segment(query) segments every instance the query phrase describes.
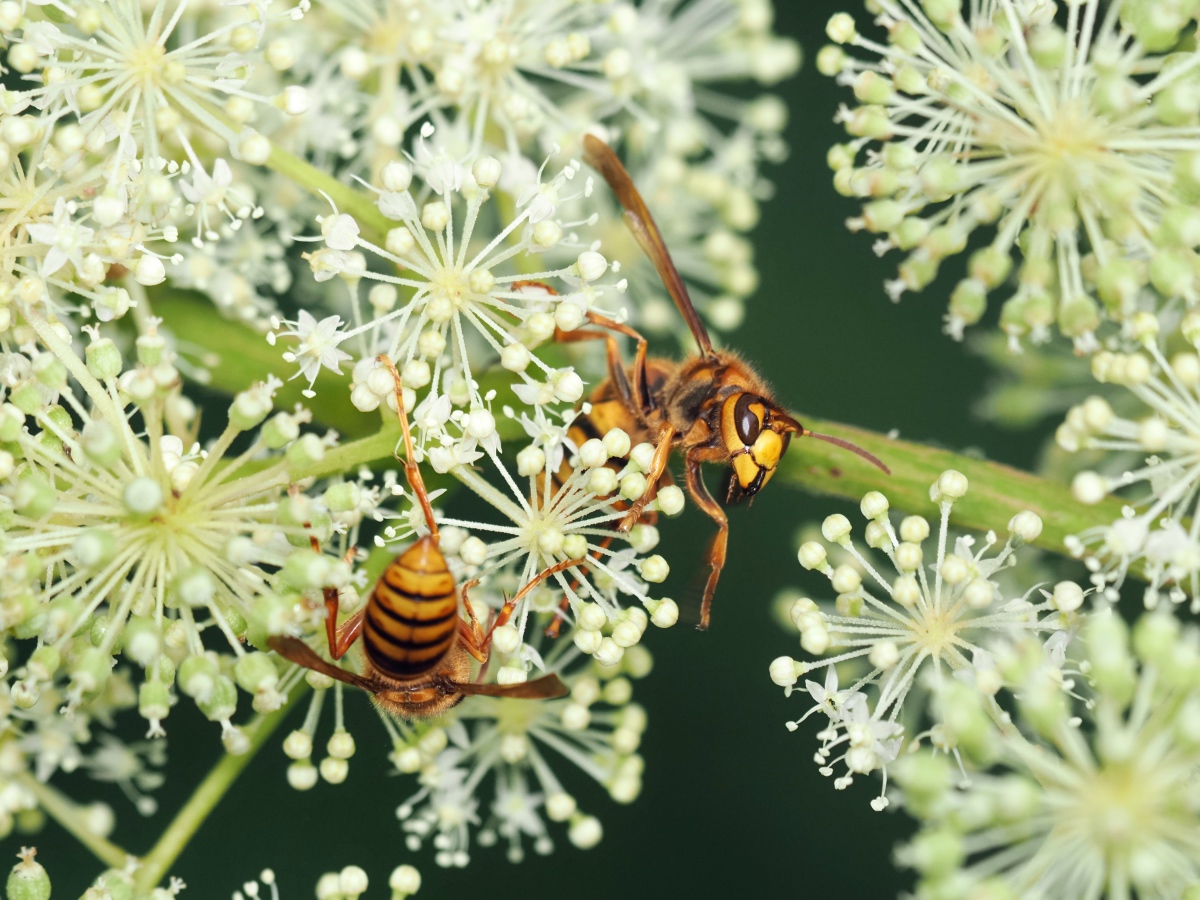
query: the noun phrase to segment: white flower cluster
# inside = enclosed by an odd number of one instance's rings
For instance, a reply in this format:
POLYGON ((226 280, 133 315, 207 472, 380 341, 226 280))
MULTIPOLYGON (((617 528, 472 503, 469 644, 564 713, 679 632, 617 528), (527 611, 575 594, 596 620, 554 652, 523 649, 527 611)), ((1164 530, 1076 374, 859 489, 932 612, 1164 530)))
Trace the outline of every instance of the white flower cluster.
POLYGON ((1074 703, 1044 674, 1027 681, 1017 696, 1018 728, 998 729, 989 719, 978 694, 961 690, 945 700, 947 715, 955 720, 966 780, 944 756, 924 751, 901 760, 893 768, 904 808, 921 822, 921 830, 897 853, 899 862, 916 870, 918 897, 1077 898, 1084 900, 1135 896, 1159 900, 1192 896, 1200 878, 1200 797, 1194 782, 1200 761, 1200 636, 1194 626, 1185 627, 1166 609, 1142 615, 1132 630, 1115 614, 1103 611, 1090 615, 1078 648, 1082 702, 1074 703))
MULTIPOLYGON (((597 845, 603 834, 599 819, 579 809, 566 768, 575 768, 602 786, 616 803, 632 803, 640 793, 643 759, 636 753, 647 723, 645 710, 632 701, 633 681, 650 673, 650 652, 635 646, 612 666, 587 661, 568 641, 559 640, 550 647, 542 664, 569 684, 570 696, 547 702, 481 696, 456 707, 444 718, 425 722, 380 717, 392 740, 391 759, 398 774, 416 777, 419 788, 398 806, 396 814, 410 851, 431 843, 438 866, 461 867, 469 864, 471 844, 487 847, 503 841, 509 861, 520 862, 528 841, 537 854, 550 854, 555 845, 550 826, 565 827, 568 841, 583 850, 597 845)), ((283 751, 292 759, 287 780, 297 790, 309 790, 321 779, 333 785, 347 782, 356 744, 342 717, 343 686, 324 677, 309 675, 316 689, 303 725, 284 740, 283 751), (334 691, 334 727, 319 763, 313 764, 314 742, 329 689, 334 691)), ((519 653, 496 647, 510 662, 522 663, 519 653)))
MULTIPOLYGON (((314 5, 302 27, 292 27, 280 41, 295 62, 288 74, 304 85, 311 111, 285 124, 279 140, 294 152, 316 156, 365 177, 402 158, 417 123, 432 122, 451 157, 493 156, 504 163, 506 191, 530 182, 547 147, 577 154, 582 130, 604 125, 613 141, 622 136, 633 173, 655 204, 678 211, 662 225, 700 308, 716 328, 733 328, 741 321, 743 302, 758 284, 749 243, 741 236, 758 222, 758 203, 771 189, 759 170, 764 162, 779 162, 787 153, 779 135, 787 121, 783 103, 769 94, 749 100, 729 88, 741 80, 769 86, 792 74, 800 63, 798 46, 772 32, 773 12, 769 0, 602 0, 583 4, 561 0, 339 1, 314 5)), ((644 326, 671 334, 662 301, 643 311, 644 326)), ((636 286, 662 293, 652 267, 640 260, 634 269, 636 286)), ((619 215, 609 207, 604 214, 605 227, 619 232, 619 215)))
POLYGON ((1061 582, 1051 592, 1031 587, 1023 596, 1006 596, 996 581, 998 571, 1015 564, 1014 547, 1040 536, 1042 521, 1032 512, 1021 512, 1009 522, 1009 537, 996 553, 997 536, 990 532, 980 548, 970 536, 958 537, 949 551, 949 521, 953 505, 968 492, 967 479, 957 471, 945 471, 929 491, 941 514, 932 558, 926 556, 931 524, 921 516, 906 516, 896 529, 890 519, 888 499, 878 492, 868 493, 860 505, 867 522, 864 538, 868 547, 883 554, 896 574, 886 576, 851 539, 851 522, 840 514, 828 517, 821 528, 825 539, 845 551, 848 560, 834 567, 823 544, 809 541, 798 550, 801 565, 826 576, 838 598, 830 607, 802 597, 791 606, 790 618, 800 632, 802 648, 817 659, 800 662, 784 655, 770 665, 771 678, 790 693, 802 676, 825 667, 824 684, 806 679, 803 689, 816 704, 799 721, 787 723, 791 731, 815 712, 828 717, 816 758, 823 774, 832 775, 836 763, 844 764, 847 773, 834 781, 839 790, 851 785, 855 775, 883 771, 884 791, 871 804, 878 810, 888 806, 886 772, 905 746, 927 739, 944 749, 955 746, 937 702, 951 683, 971 684, 992 705, 1002 689, 1014 690, 1031 664, 1058 673, 1065 688, 1069 680, 1061 677, 1064 650, 1085 592, 1073 582, 1061 582), (852 675, 853 684, 841 689, 838 668, 852 675))
MULTIPOLYGON (((748 237, 772 188, 760 170, 785 158, 783 102, 760 92, 797 69, 799 48, 774 33, 770 0, 355 0, 198 3, 180 0, 0 3, 6 78, 0 97, 0 548, 0 838, 40 810, 72 820, 68 829, 108 841, 116 815, 108 806, 46 802, 49 781, 75 771, 119 786, 141 814, 153 813, 171 708, 185 701, 218 726, 225 750, 236 756, 259 746, 261 722, 313 686, 309 720, 285 742, 293 785, 345 781, 356 743, 343 727, 344 686, 335 686, 336 731, 319 766, 309 758, 328 679, 283 663, 268 642, 279 635, 322 644, 333 596, 347 616, 362 609, 379 562, 427 531, 422 506, 393 470, 397 411, 411 419, 417 443, 406 462, 456 479, 487 506, 477 519, 449 512, 450 495, 433 491, 442 551, 459 589, 474 583, 477 608, 488 614, 519 594, 512 618, 491 636, 495 662, 478 676, 510 685, 552 671, 570 684, 570 699, 542 702, 473 697, 436 724, 386 720, 399 768, 421 779, 401 818, 409 844, 433 844, 440 864, 463 865, 469 845, 505 841, 511 858, 552 848, 551 822, 582 848, 602 834, 546 760, 560 754, 625 804, 640 792, 642 709, 630 703, 630 680, 649 671, 644 632, 677 622, 675 601, 652 594, 670 570, 657 548, 659 516, 679 513, 685 494, 665 484, 631 531, 618 526, 648 485, 654 448, 615 426, 587 438, 585 389, 608 376, 599 359, 556 339, 604 318, 673 332, 656 272, 628 238, 617 207, 575 160, 585 130, 600 132, 622 152, 654 207, 669 208, 666 237, 701 311, 716 328, 735 328, 758 281, 748 237), (488 811, 477 809, 481 781, 492 785, 488 811), (302 406, 280 378, 300 378, 302 406)), ((106 872, 89 895, 174 897, 182 883, 148 889, 136 867, 106 872)), ((319 884, 317 896, 349 900, 367 889, 354 866, 319 884)), ((396 897, 416 890, 406 872, 391 881, 396 897)), ((277 894, 267 875, 241 895, 277 894)))
POLYGON ((1055 327, 1083 351, 1097 347, 1096 334, 1105 321, 1123 323, 1139 309, 1196 301, 1200 224, 1194 203, 1200 175, 1200 65, 1185 36, 1196 20, 1192 4, 1143 0, 983 0, 964 5, 961 0, 869 0, 877 28, 862 33, 849 13, 837 13, 827 23, 830 44, 819 53, 818 67, 853 90, 857 103, 838 114, 852 139, 829 152, 838 191, 864 200, 862 213, 848 225, 878 234, 877 252, 898 249, 909 254, 887 289, 893 299, 933 283, 942 261, 963 252, 977 232, 990 234, 990 244, 971 253, 967 275, 952 292, 945 329, 956 338, 983 318, 990 293, 1008 282, 1015 266, 1016 288, 1000 310, 1000 326, 1011 340, 1045 341, 1055 327))

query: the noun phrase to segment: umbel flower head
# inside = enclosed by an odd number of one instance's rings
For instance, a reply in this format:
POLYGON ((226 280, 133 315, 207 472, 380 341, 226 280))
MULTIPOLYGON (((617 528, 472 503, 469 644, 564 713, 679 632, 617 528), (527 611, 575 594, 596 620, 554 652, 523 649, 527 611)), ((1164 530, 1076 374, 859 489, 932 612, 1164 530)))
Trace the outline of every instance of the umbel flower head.
POLYGON ((236 752, 246 747, 246 738, 232 722, 241 686, 261 712, 279 708, 286 691, 272 658, 245 645, 247 632, 276 588, 302 590, 343 583, 350 577, 347 566, 310 550, 312 536, 328 537, 335 525, 328 513, 289 487, 297 471, 322 459, 328 443, 314 434, 301 434, 304 412, 271 414, 275 379, 235 396, 223 432, 206 450, 184 442, 194 425, 195 409, 180 393, 180 376, 164 337, 151 328, 136 341, 137 364, 127 367, 115 342, 93 329, 84 356, 77 355, 61 325, 47 322, 36 307, 25 306, 20 315, 49 351, 4 354, 5 400, 0 410, 0 519, 6 564, 0 572, 0 627, 20 644, 37 639, 14 678, 11 695, 31 727, 50 728, 60 705, 68 715, 98 699, 102 709, 113 704, 106 690, 119 659, 145 671, 135 702, 154 735, 160 735, 176 689, 191 697, 210 720, 221 723, 227 748, 236 752))
POLYGON ((295 8, 267 13, 270 2, 206 7, 183 0, 156 0, 148 5, 129 0, 61 6, 66 13, 55 22, 36 14, 38 3, 15 21, 2 23, 9 44, 8 63, 34 87, 24 91, 5 91, 5 113, 14 116, 30 107, 41 111, 47 124, 68 116, 77 119, 80 136, 94 151, 113 138, 133 145, 150 159, 161 156, 164 141, 185 139, 192 120, 221 137, 248 159, 262 163, 270 143, 247 126, 261 105, 269 105, 272 99, 247 89, 268 21, 301 17, 307 0, 295 8))
POLYGON ((1153 609, 1163 597, 1178 605, 1191 597, 1193 612, 1200 606, 1200 446, 1200 358, 1193 347, 1200 339, 1200 315, 1191 311, 1184 317, 1181 333, 1194 345, 1167 358, 1158 345, 1158 322, 1146 313, 1136 315, 1142 348, 1128 353, 1101 351, 1092 357, 1092 374, 1097 381, 1125 389, 1121 397, 1136 401, 1139 406, 1120 416, 1105 398, 1096 395, 1073 407, 1055 434, 1058 445, 1070 452, 1096 450, 1110 452, 1109 471, 1082 471, 1075 476, 1071 489, 1078 500, 1096 504, 1113 491, 1130 499, 1121 517, 1108 526, 1087 530, 1073 537, 1069 548, 1089 565, 1093 583, 1115 601, 1131 565, 1142 565, 1148 581, 1143 593, 1146 606, 1153 609))
POLYGON ((905 809, 921 822, 921 830, 896 856, 918 872, 917 897, 979 897, 1030 900, 1124 898, 1171 900, 1192 896, 1200 877, 1200 795, 1195 778, 1200 766, 1200 636, 1194 627, 1185 628, 1166 610, 1143 614, 1132 630, 1112 611, 1093 612, 1082 632, 1080 670, 1087 673, 1081 702, 1073 703, 1045 673, 1035 673, 1017 692, 1020 729, 1003 730, 991 725, 976 691, 960 691, 945 701, 964 738, 960 745, 969 776, 964 780, 945 757, 924 752, 902 760, 893 768, 905 809))
MULTIPOLYGON (((578 328, 609 293, 623 292, 625 283, 604 284, 610 264, 593 246, 583 247, 572 229, 584 222, 565 221, 558 213, 561 202, 590 194, 590 180, 570 191, 579 166, 575 162, 544 182, 536 171, 518 193, 515 214, 500 223, 493 191, 505 172, 500 160, 485 156, 464 163, 422 142, 416 161, 391 163, 384 169, 377 204, 394 223, 381 248, 362 237, 358 223, 348 213, 321 217, 323 247, 307 255, 314 277, 321 282, 340 276, 351 292, 344 319, 360 324, 345 331, 338 316, 317 321, 307 313, 277 336, 300 339, 288 355, 312 385, 322 366, 336 370, 341 359, 354 358, 355 384, 351 399, 359 410, 371 410, 393 395, 391 377, 375 368, 375 356, 385 354, 394 360, 406 389, 413 392, 405 406, 415 408, 418 431, 429 431, 428 416, 443 424, 454 405, 478 414, 469 429, 477 439, 495 441, 478 378, 479 372, 497 362, 531 388, 527 403, 576 402, 582 394, 582 383, 570 368, 552 368, 531 351, 560 329, 578 328), (548 267, 542 254, 565 243, 579 248, 572 263, 548 267), (391 266, 398 275, 369 270, 364 250, 391 266), (522 273, 517 266, 528 261, 533 273, 522 273)), ((432 128, 425 127, 423 141, 435 136, 432 128)))
POLYGON ((818 67, 853 88, 858 104, 838 114, 853 139, 829 153, 839 192, 866 200, 850 227, 878 233, 877 252, 899 249, 909 254, 887 289, 892 298, 927 287, 946 258, 963 252, 977 231, 990 236, 990 245, 971 254, 968 277, 953 289, 946 330, 956 337, 985 314, 988 295, 1016 272, 1016 291, 1003 303, 1001 326, 1014 342, 1023 337, 1044 341, 1055 326, 1082 350, 1096 347, 1094 334, 1105 316, 1120 321, 1136 310, 1146 287, 1173 301, 1197 300, 1195 248, 1200 241, 1200 217, 1193 204, 1200 181, 1200 63, 1193 52, 1172 53, 1195 14, 1189 4, 1084 0, 1062 4, 997 0, 987 2, 871 0, 885 44, 859 31, 851 15, 839 12, 827 24, 832 44, 820 53, 818 67))
MULTIPOLYGON (((795 601, 789 615, 800 632, 802 649, 819 658, 807 662, 781 656, 770 665, 771 678, 790 693, 801 676, 822 667, 828 671, 823 685, 807 680, 803 689, 817 704, 797 722, 788 722, 791 731, 816 711, 829 718, 816 759, 824 775, 832 775, 834 763, 844 763, 847 772, 834 783, 840 789, 851 784, 855 775, 882 769, 895 760, 905 740, 918 741, 926 735, 943 744, 942 724, 929 703, 948 680, 968 681, 990 698, 1007 685, 1007 669, 1031 654, 1054 663, 1063 640, 1054 634, 1069 625, 1085 594, 1076 584, 1063 582, 1034 602, 1028 595, 1007 598, 995 579, 999 569, 1015 565, 1014 547, 1041 534, 1042 522, 1033 512, 1021 512, 1009 522, 1009 537, 996 553, 997 536, 990 532, 979 549, 971 536, 959 537, 947 553, 952 505, 968 491, 967 478, 957 471, 946 471, 931 488, 931 499, 939 505, 940 519, 932 560, 927 557, 928 520, 909 515, 894 529, 886 497, 875 491, 864 496, 860 509, 867 518, 866 544, 885 555, 896 575, 886 577, 851 540, 851 524, 842 514, 828 517, 821 528, 825 539, 841 547, 851 559, 834 568, 824 545, 813 541, 800 546, 800 564, 826 576, 837 595, 835 604, 821 606, 806 598, 795 601), (854 682, 841 689, 837 668, 853 663, 854 682)), ((872 803, 879 810, 888 804, 884 793, 872 803)))
MULTIPOLYGON (((552 643, 535 639, 537 665, 560 676, 570 686, 570 695, 559 700, 539 701, 473 696, 433 720, 403 720, 379 713, 392 745, 391 759, 399 775, 416 776, 418 788, 396 808, 406 845, 414 851, 430 843, 438 866, 466 867, 472 844, 487 846, 502 842, 511 862, 523 860, 527 843, 541 856, 554 850, 553 828, 565 828, 568 841, 584 850, 598 844, 603 832, 599 819, 580 810, 569 771, 575 768, 604 788, 617 803, 632 803, 640 793, 643 762, 637 752, 646 724, 646 712, 632 700, 632 681, 648 674, 652 663, 648 650, 633 646, 616 665, 602 666, 582 656, 567 633, 552 643)), ((309 672, 306 677, 315 689, 304 723, 284 740, 283 750, 293 761, 288 768, 288 782, 298 790, 310 790, 320 778, 333 785, 346 782, 357 742, 345 726, 343 704, 354 699, 340 682, 309 672), (319 764, 312 761, 315 740, 330 689, 334 692, 334 726, 319 764)), ((527 664, 528 650, 499 631, 491 650, 506 660, 487 677, 505 681, 505 672, 527 664)), ((472 595, 478 602, 486 592, 478 590, 472 595)))

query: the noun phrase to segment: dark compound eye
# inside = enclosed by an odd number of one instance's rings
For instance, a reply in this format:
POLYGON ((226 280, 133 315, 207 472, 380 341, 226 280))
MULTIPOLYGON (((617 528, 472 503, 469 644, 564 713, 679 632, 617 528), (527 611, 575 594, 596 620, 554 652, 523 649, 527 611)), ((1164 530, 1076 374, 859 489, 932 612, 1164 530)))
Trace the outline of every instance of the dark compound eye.
POLYGON ((739 439, 746 445, 752 445, 757 438, 761 427, 759 419, 751 409, 751 405, 758 401, 757 397, 748 393, 743 393, 739 398, 735 406, 734 415, 735 426, 739 439))

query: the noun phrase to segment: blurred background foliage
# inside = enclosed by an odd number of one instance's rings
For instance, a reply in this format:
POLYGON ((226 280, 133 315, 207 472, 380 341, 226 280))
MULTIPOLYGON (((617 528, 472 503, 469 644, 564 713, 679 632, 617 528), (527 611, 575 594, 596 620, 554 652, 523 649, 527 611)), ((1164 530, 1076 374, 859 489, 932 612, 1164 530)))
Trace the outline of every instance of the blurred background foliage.
MULTIPOLYGON (((712 630, 702 635, 686 625, 653 634, 654 673, 634 688, 651 721, 640 751, 646 760, 644 790, 634 805, 619 807, 592 783, 574 783, 581 805, 602 818, 605 838, 594 850, 580 851, 562 839, 554 854, 510 865, 501 847, 478 848, 466 870, 438 870, 429 848, 417 855, 406 850, 394 810, 410 789, 390 775, 389 744, 365 695, 349 695, 347 718, 359 748, 346 783, 300 793, 288 788, 279 737, 267 745, 199 833, 172 873, 184 878, 190 900, 226 897, 265 867, 275 868, 284 900, 309 897, 319 874, 353 863, 365 868, 373 881, 366 898, 387 896, 386 876, 397 864, 410 863, 422 870, 421 898, 458 896, 695 897, 802 894, 835 897, 894 897, 910 880, 892 866, 892 847, 911 828, 901 812, 873 813, 868 804, 878 785, 863 778, 842 795, 813 763, 817 718, 789 733, 783 723, 804 711, 800 695, 788 700, 766 675, 771 659, 798 650, 795 631, 782 629, 772 608, 778 595, 823 597, 823 582, 802 571, 795 558, 798 531, 835 511, 859 518, 853 505, 799 494, 780 484, 731 514, 730 557, 715 604, 712 630)), ((881 289, 896 260, 874 258, 870 236, 846 232, 842 222, 858 208, 833 190, 825 151, 844 136, 832 117, 850 95, 811 65, 830 15, 837 10, 862 11, 837 0, 777 0, 778 30, 801 41, 807 59, 799 76, 779 88, 790 106, 790 159, 771 174, 778 187, 754 236, 762 284, 731 343, 757 364, 784 401, 800 413, 835 419, 1023 467, 1034 466, 1055 421, 1038 415, 1057 398, 1014 393, 983 397, 998 376, 981 349, 955 343, 940 332, 947 293, 961 275, 950 260, 935 285, 894 305, 881 289), (1012 431, 998 423, 999 414, 1026 420, 1026 430, 1012 431)), ((115 840, 138 851, 147 848, 221 752, 213 727, 186 704, 171 718, 170 744, 189 751, 172 753, 156 816, 140 819, 119 793, 74 775, 61 783, 73 796, 107 800, 119 813, 115 840)), ((38 836, 16 835, 6 845, 34 842, 54 880, 55 896, 78 897, 99 868, 70 837, 50 822, 38 836)), ((710 522, 691 505, 664 529, 661 551, 673 565, 666 593, 684 599, 700 568, 710 522)), ((279 734, 299 725, 304 703, 279 734)), ((145 725, 131 713, 130 729, 145 725)))

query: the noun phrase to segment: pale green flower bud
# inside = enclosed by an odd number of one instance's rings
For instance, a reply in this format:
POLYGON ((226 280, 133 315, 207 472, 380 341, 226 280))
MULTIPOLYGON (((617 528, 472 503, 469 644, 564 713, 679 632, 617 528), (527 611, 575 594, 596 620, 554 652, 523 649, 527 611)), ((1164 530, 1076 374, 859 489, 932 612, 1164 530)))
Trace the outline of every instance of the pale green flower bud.
POLYGON ((234 673, 237 683, 241 688, 249 693, 254 693, 262 689, 273 686, 278 683, 278 673, 272 656, 262 652, 252 652, 240 657, 234 667, 234 673))
POLYGON ((237 699, 237 689, 234 681, 223 675, 219 675, 214 679, 212 690, 206 698, 197 698, 197 705, 203 714, 211 721, 221 721, 230 719, 236 711, 237 699))
POLYGON ((304 435, 290 445, 286 452, 287 462, 294 468, 302 468, 310 466, 324 459, 326 450, 321 440, 316 434, 309 433, 304 435))
POLYGON ((156 679, 148 679, 139 687, 138 706, 139 715, 148 720, 162 720, 168 716, 170 709, 170 691, 167 685, 156 679))
POLYGON ((51 896, 51 885, 49 877, 45 870, 34 858, 36 850, 23 848, 19 855, 21 860, 11 871, 6 883, 6 895, 9 900, 48 900, 51 896))
POLYGON ((295 417, 287 413, 280 412, 267 421, 263 426, 260 433, 265 445, 271 449, 279 449, 298 438, 300 433, 299 424, 295 417))
POLYGON ((112 340, 107 338, 101 338, 91 342, 85 350, 86 362, 89 372, 99 380, 103 381, 116 378, 121 372, 123 364, 121 353, 112 340))
POLYGON ((1067 38, 1064 32, 1053 24, 1047 24, 1033 30, 1028 37, 1027 43, 1030 54, 1036 65, 1044 70, 1051 70, 1056 69, 1062 64, 1067 48, 1067 38))
POLYGON ((94 694, 100 690, 107 681, 112 669, 112 656, 96 647, 88 647, 78 655, 68 669, 72 688, 86 694, 94 694))
POLYGON ((212 657, 206 654, 186 656, 178 669, 178 686, 182 692, 197 701, 210 698, 220 675, 216 663, 212 657))

